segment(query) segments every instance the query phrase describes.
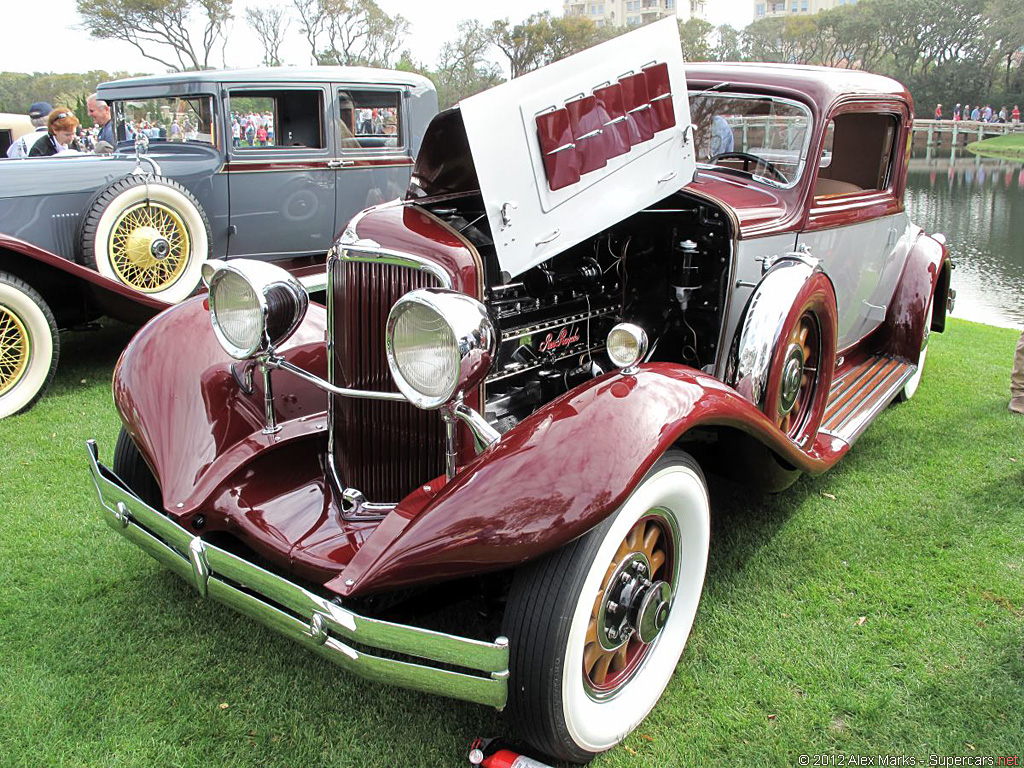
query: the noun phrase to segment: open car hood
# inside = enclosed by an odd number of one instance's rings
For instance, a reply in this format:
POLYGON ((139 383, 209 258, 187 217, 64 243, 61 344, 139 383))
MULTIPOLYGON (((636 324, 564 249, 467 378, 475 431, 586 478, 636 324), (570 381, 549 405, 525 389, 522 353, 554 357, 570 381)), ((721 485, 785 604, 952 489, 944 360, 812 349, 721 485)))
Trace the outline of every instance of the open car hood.
POLYGON ((696 167, 685 76, 675 17, 638 29, 462 101, 460 109, 501 270, 514 277, 664 197, 692 179, 696 167))

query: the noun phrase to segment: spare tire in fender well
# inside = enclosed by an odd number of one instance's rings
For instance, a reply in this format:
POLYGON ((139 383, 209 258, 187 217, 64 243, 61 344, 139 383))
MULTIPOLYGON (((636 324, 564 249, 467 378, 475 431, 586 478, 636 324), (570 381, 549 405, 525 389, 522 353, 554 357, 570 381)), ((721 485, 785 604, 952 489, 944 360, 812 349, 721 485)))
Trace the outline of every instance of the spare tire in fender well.
POLYGON ((169 303, 176 303, 190 296, 199 284, 201 263, 208 257, 212 238, 209 221, 198 200, 178 182, 163 177, 134 174, 116 180, 96 194, 84 214, 79 232, 80 253, 83 263, 103 275, 141 292, 169 303))

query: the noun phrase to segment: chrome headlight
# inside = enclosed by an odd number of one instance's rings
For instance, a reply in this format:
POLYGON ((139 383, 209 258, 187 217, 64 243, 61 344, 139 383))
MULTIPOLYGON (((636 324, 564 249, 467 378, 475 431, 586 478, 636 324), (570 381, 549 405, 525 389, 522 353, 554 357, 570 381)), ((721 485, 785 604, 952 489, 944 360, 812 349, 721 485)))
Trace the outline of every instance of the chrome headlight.
POLYGON ((489 369, 497 346, 497 333, 485 307, 473 298, 457 292, 438 289, 419 289, 407 293, 393 307, 387 320, 386 337, 386 353, 392 375, 401 393, 416 406, 425 409, 436 409, 479 382, 489 369))
POLYGON ((630 323, 619 323, 610 330, 606 343, 606 350, 612 362, 625 373, 636 373, 636 367, 642 360, 648 350, 648 339, 645 331, 637 325, 630 323))
POLYGON ((203 278, 209 289, 210 316, 214 332, 219 342, 230 356, 242 360, 268 352, 291 336, 301 322, 308 307, 308 295, 300 283, 287 271, 270 263, 246 259, 234 259, 229 262, 208 261, 203 264, 203 278))

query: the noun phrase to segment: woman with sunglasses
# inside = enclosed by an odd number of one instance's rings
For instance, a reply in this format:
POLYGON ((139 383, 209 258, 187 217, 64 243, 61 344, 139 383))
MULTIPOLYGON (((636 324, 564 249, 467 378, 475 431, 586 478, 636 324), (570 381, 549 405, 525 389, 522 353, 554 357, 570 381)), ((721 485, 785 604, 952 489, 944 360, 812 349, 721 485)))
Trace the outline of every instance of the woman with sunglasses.
POLYGON ((47 134, 39 139, 32 147, 29 153, 29 157, 52 156, 68 151, 75 137, 75 132, 79 124, 79 120, 69 108, 59 107, 51 111, 47 119, 47 134))

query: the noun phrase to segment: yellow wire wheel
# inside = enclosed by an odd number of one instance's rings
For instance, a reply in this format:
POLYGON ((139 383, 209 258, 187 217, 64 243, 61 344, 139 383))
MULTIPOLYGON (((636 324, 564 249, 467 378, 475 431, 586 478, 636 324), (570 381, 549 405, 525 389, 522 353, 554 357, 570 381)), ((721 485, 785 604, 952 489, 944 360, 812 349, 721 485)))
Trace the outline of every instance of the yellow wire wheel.
POLYGON ((134 174, 115 181, 98 193, 83 219, 80 245, 83 262, 105 276, 141 293, 170 304, 179 302, 192 295, 200 282, 202 262, 208 258, 211 239, 209 222, 198 201, 186 188, 172 179, 134 174))
POLYGON ((27 369, 31 354, 31 344, 28 332, 22 320, 8 307, 0 305, 0 397, 10 391, 22 378, 27 369))
POLYGON ((111 264, 116 277, 125 284, 146 293, 154 293, 166 290, 183 275, 191 253, 191 241, 187 227, 181 216, 168 206, 150 201, 131 206, 117 217, 111 231, 108 246, 111 264))
POLYGON ((33 405, 52 381, 59 357, 59 337, 55 318, 46 301, 36 289, 20 277, 0 271, 0 419, 25 411, 33 405))

